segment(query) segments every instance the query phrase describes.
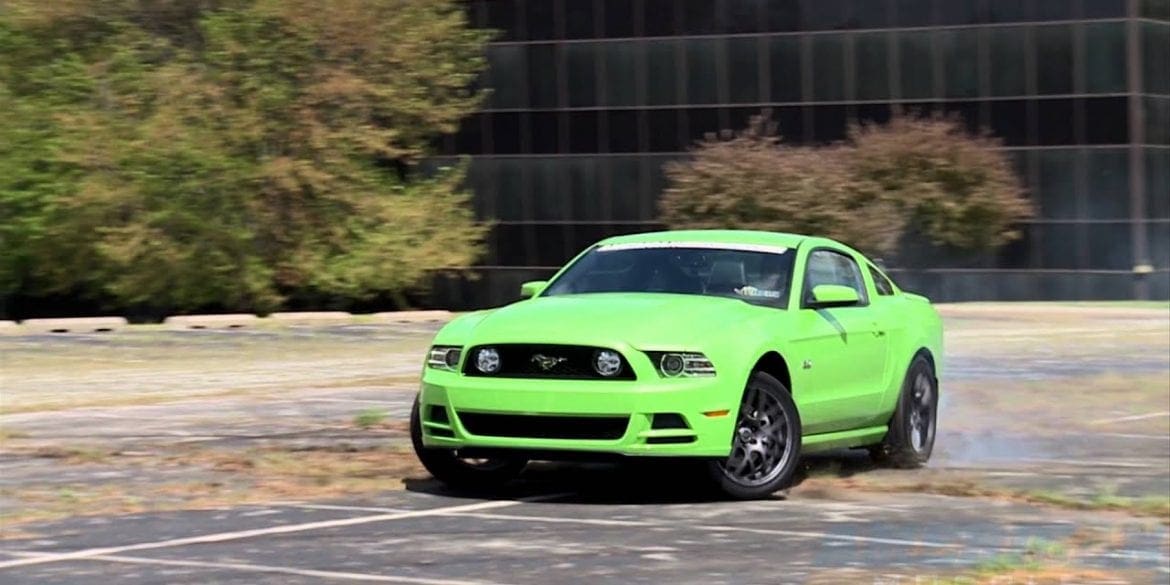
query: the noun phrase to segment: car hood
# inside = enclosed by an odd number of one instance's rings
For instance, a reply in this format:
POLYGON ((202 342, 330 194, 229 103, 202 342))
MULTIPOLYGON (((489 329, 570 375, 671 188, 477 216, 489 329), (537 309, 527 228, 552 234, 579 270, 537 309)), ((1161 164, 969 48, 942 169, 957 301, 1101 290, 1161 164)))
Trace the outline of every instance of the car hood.
POLYGON ((675 349, 698 348, 712 338, 731 333, 726 327, 765 312, 776 313, 777 309, 760 307, 736 299, 691 295, 638 293, 592 293, 588 294, 540 297, 515 303, 490 312, 472 329, 469 344, 523 342, 593 345, 607 346, 619 341, 641 349, 675 349))

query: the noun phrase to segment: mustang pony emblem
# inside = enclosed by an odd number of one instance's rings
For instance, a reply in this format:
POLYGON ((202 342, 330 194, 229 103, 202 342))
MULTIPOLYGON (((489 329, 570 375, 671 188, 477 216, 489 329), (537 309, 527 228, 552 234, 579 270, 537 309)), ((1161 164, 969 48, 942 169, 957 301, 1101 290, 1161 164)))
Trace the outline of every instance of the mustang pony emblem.
POLYGON ((532 356, 531 361, 541 369, 547 371, 551 369, 561 362, 567 361, 567 358, 562 357, 548 356, 541 354, 536 354, 532 356))

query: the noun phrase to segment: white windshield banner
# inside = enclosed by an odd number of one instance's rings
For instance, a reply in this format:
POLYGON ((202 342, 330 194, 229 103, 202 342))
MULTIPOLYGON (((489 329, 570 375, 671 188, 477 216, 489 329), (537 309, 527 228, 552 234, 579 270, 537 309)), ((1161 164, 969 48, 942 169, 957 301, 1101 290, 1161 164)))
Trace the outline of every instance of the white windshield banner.
POLYGON ((788 251, 788 247, 740 243, 687 242, 637 242, 629 243, 604 244, 597 247, 597 251, 602 252, 639 249, 676 248, 683 249, 703 249, 756 252, 779 254, 783 254, 788 251))

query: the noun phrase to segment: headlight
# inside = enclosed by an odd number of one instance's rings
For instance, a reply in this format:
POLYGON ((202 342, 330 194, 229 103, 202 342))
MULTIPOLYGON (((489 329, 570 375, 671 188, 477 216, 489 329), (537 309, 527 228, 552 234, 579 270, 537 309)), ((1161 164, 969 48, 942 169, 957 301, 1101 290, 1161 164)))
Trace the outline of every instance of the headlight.
POLYGON ((487 374, 493 374, 499 371, 501 367, 500 355, 496 349, 488 347, 489 348, 482 348, 476 351, 474 357, 476 368, 481 372, 487 374))
POLYGON ((712 363, 704 354, 695 352, 646 352, 661 376, 666 377, 710 377, 715 376, 715 369, 712 363))
POLYGON ((610 350, 600 350, 594 353, 593 367, 600 376, 607 377, 612 377, 617 375, 621 372, 622 366, 622 360, 619 354, 610 350))
POLYGON ((428 353, 427 365, 432 368, 451 371, 455 371, 458 365, 461 355, 462 348, 458 346, 433 346, 428 353))

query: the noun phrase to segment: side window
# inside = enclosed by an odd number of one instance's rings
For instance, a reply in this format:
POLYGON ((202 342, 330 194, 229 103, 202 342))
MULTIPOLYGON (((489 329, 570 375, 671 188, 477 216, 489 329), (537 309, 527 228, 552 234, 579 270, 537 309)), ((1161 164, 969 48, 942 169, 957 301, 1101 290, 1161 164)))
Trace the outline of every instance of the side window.
POLYGON ((824 284, 847 286, 856 290, 863 304, 867 303, 867 296, 860 269, 855 261, 847 255, 827 249, 819 249, 810 253, 807 265, 805 283, 805 296, 810 295, 813 287, 824 284))
POLYGON ((868 266, 872 278, 874 282, 877 293, 881 296, 889 296, 894 294, 894 288, 892 282, 882 273, 873 266, 868 266))

